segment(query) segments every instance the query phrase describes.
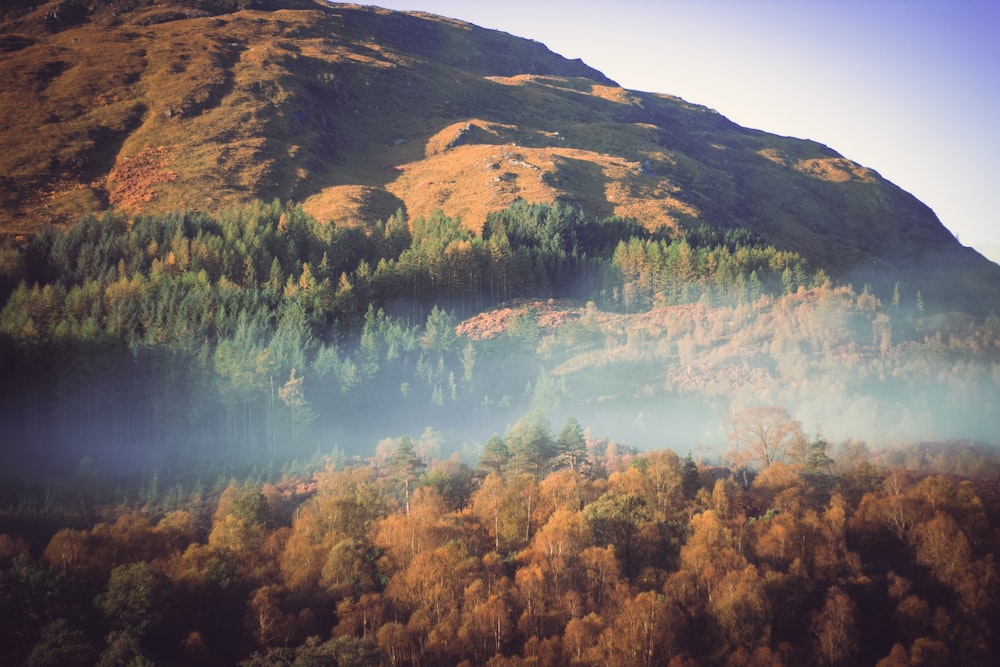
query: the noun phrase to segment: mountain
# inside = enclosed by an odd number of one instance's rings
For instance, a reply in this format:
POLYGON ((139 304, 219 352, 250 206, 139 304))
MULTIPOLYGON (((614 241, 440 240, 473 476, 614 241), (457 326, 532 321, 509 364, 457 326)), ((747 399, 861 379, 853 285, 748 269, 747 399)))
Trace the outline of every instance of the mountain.
POLYGON ((667 95, 626 90, 580 61, 563 58, 539 43, 437 16, 307 0, 58 1, 9 3, 0 13, 0 144, 0 231, 22 235, 111 207, 131 213, 216 209, 256 199, 298 201, 318 220, 347 226, 386 218, 401 208, 411 220, 439 209, 477 230, 489 211, 505 208, 515 200, 574 203, 593 215, 630 217, 649 229, 681 235, 703 224, 716 228, 747 228, 766 243, 795 251, 840 280, 889 286, 898 281, 918 283, 928 301, 982 315, 1000 307, 1000 268, 959 243, 928 207, 881 176, 821 144, 743 128, 710 109, 667 95))

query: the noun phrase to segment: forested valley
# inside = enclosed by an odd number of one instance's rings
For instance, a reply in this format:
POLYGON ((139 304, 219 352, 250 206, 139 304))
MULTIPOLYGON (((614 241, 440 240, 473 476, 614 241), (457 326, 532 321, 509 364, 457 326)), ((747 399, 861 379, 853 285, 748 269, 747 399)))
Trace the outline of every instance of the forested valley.
POLYGON ((3 483, 0 510, 0 640, 13 664, 396 665, 993 664, 999 648, 996 555, 1000 504, 996 427, 1000 420, 1000 318, 966 316, 922 299, 918 275, 858 289, 741 229, 648 232, 628 219, 594 219, 572 206, 519 203, 490 215, 478 232, 443 214, 342 226, 319 223, 295 206, 274 202, 220 212, 141 216, 112 213, 0 245, 0 351, 3 483))
POLYGON ((189 462, 192 456, 298 456, 339 445, 361 454, 372 446, 339 442, 364 432, 375 418, 405 431, 446 418, 482 420, 482 413, 502 414, 501 426, 526 412, 525 387, 536 390, 546 362, 535 354, 541 337, 537 313, 524 308, 501 336, 479 341, 456 335, 458 320, 521 297, 591 299, 591 319, 563 332, 574 346, 603 342, 594 307, 625 311, 648 310, 651 305, 696 302, 745 303, 817 282, 795 254, 749 244, 738 231, 719 238, 705 230, 697 246, 648 235, 634 224, 618 219, 594 221, 571 207, 518 204, 491 217, 481 234, 470 233, 458 220, 440 216, 408 222, 402 214, 368 228, 321 225, 296 208, 275 203, 230 211, 214 217, 193 213, 162 217, 89 216, 65 234, 52 228, 32 238, 23 251, 9 244, 5 251, 6 304, 0 316, 8 439, 51 452, 68 447, 65 459, 75 466, 84 455, 103 464, 170 466, 178 461, 154 461, 159 455, 189 462))
POLYGON ((53 227, 19 244, 11 238, 3 244, 0 327, 5 463, 22 474, 59 466, 70 472, 83 460, 107 472, 181 470, 196 463, 267 463, 341 450, 348 455, 369 455, 377 439, 434 428, 448 434, 452 450, 505 428, 534 408, 558 419, 588 413, 588 426, 641 447, 691 448, 693 440, 719 441, 718 424, 734 404, 753 402, 781 405, 829 438, 991 439, 1000 407, 992 400, 998 379, 1000 320, 947 313, 947 304, 923 304, 918 283, 860 289, 836 284, 793 252, 758 244, 746 230, 691 229, 681 240, 649 233, 626 219, 594 220, 571 206, 518 203, 489 217, 480 234, 443 215, 408 221, 403 214, 365 226, 322 225, 293 206, 275 202, 210 214, 86 217, 65 233, 53 227))

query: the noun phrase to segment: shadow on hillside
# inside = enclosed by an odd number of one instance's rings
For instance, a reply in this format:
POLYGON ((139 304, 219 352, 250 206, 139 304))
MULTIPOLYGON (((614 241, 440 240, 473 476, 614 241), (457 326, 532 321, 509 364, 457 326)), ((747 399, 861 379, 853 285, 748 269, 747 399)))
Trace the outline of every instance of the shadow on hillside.
POLYGON ((556 161, 558 165, 555 174, 545 177, 547 184, 563 193, 558 199, 587 211, 596 218, 609 217, 614 214, 614 204, 608 200, 605 194, 608 179, 600 165, 581 159, 560 156, 556 161))

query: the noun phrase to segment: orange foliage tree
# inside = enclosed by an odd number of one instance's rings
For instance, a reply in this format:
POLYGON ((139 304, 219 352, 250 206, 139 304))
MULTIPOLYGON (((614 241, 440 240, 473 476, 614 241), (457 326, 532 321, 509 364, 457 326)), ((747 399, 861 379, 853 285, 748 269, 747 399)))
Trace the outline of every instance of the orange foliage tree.
MULTIPOLYGON (((800 463, 806 448, 806 440, 801 428, 801 424, 790 416, 786 409, 777 406, 759 405, 742 409, 732 414, 728 420, 728 436, 729 448, 726 453, 726 458, 736 470, 754 469, 761 470, 767 468, 773 461, 800 463)), ((747 475, 744 474, 744 486, 748 481, 747 475)))

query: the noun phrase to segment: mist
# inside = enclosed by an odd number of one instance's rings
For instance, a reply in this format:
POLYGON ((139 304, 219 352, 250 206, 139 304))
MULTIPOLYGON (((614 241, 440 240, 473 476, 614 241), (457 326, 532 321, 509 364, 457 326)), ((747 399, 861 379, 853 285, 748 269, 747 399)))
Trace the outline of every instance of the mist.
MULTIPOLYGON (((21 246, 9 242, 0 327, 0 561, 7 600, 21 602, 23 575, 52 585, 28 596, 55 621, 25 626, 21 609, 7 604, 8 642, 22 657, 60 643, 62 629, 79 625, 71 651, 116 656, 122 645, 181 664, 209 646, 221 663, 290 664, 292 657, 368 649, 372 664, 393 627, 406 633, 407 595, 432 576, 405 563, 443 564, 444 581, 476 571, 452 591, 470 617, 485 607, 486 581, 510 591, 493 595, 513 638, 485 642, 498 655, 534 641, 513 619, 535 598, 524 582, 556 580, 539 569, 551 560, 570 581, 597 581, 586 567, 613 573, 602 604, 575 583, 550 598, 586 601, 553 628, 603 617, 610 623, 593 639, 618 637, 624 606, 687 599, 708 558, 732 559, 737 531, 759 563, 731 569, 763 594, 772 579, 821 587, 800 597, 794 614, 760 615, 787 624, 774 642, 811 641, 827 588, 846 598, 864 570, 864 628, 897 611, 886 588, 898 572, 922 572, 923 527, 945 522, 947 545, 979 545, 957 590, 977 601, 993 533, 975 489, 994 485, 1000 379, 1000 318, 955 314, 903 281, 855 288, 744 232, 658 237, 617 219, 594 221, 572 208, 520 205, 473 234, 445 216, 409 223, 402 214, 362 230, 323 227, 294 207, 260 205, 220 216, 86 219, 66 233, 48 229, 21 246), (772 461, 737 449, 748 415, 775 415, 793 446, 772 461), (140 601, 156 633, 131 637, 115 629, 122 599, 140 601), (368 613, 370 602, 388 605, 375 634, 344 622, 368 613), (572 544, 577 564, 566 569, 560 544, 572 544), (940 513, 949 507, 970 531, 940 513), (900 536, 917 545, 914 562, 900 536), (79 602, 55 615, 63 598, 79 602), (290 630, 272 634, 274 618, 290 630)), ((890 651, 879 630, 864 654, 869 663, 890 651)), ((914 578, 913 585, 940 596, 941 581, 914 578)), ((714 640, 688 654, 720 655, 714 640)), ((696 636, 682 624, 663 637, 696 636)), ((433 618, 432 606, 408 620, 433 618)))
POLYGON ((952 313, 922 295, 917 278, 856 288, 835 281, 791 252, 763 245, 746 232, 699 229, 680 241, 654 235, 619 219, 594 220, 572 207, 518 204, 490 219, 479 236, 444 215, 411 223, 401 216, 360 229, 323 227, 296 208, 261 204, 211 217, 198 214, 129 220, 120 217, 86 218, 65 234, 49 229, 15 250, 20 258, 7 272, 5 305, 0 316, 4 471, 13 477, 138 476, 157 474, 182 479, 239 471, 271 471, 326 456, 343 462, 370 458, 381 440, 436 432, 435 458, 456 455, 473 468, 485 442, 496 434, 503 436, 528 414, 543 414, 554 431, 573 417, 592 440, 640 450, 669 449, 717 462, 727 447, 726 417, 745 405, 776 405, 790 412, 807 436, 887 447, 901 443, 958 440, 997 444, 1000 321, 952 313))

